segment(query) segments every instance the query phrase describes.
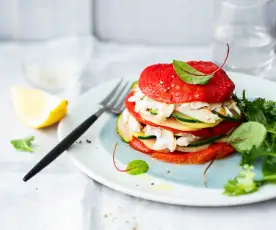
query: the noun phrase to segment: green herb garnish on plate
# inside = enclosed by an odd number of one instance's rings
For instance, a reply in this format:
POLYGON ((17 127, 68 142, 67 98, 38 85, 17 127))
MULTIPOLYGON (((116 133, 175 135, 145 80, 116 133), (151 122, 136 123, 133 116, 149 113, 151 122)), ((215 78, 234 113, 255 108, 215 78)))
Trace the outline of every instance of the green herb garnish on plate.
POLYGON ((182 61, 173 60, 173 66, 175 71, 180 78, 185 82, 189 84, 195 84, 204 85, 208 83, 209 81, 213 76, 213 74, 211 74, 207 75, 199 71, 198 71, 192 67, 187 63, 182 61))
MULTIPOLYGON (((247 122, 238 127, 232 134, 230 138, 234 139, 235 138, 244 136, 244 139, 236 143, 232 143, 232 145, 237 151, 241 153, 242 159, 240 163, 243 166, 253 165, 258 161, 262 161, 262 167, 263 177, 259 180, 251 180, 251 189, 245 189, 242 191, 241 187, 246 188, 245 184, 240 182, 239 178, 243 175, 249 175, 249 168, 244 169, 242 174, 240 174, 233 180, 229 180, 225 187, 225 194, 233 196, 250 193, 258 190, 258 188, 267 183, 276 183, 276 102, 260 98, 250 101, 246 98, 245 90, 243 92, 242 98, 237 100, 239 106, 245 115, 247 122)), ((250 172, 254 169, 250 166, 250 172)), ((233 97, 237 99, 236 95, 233 97)))
POLYGON ((229 140, 232 144, 232 145, 238 152, 243 153, 249 151, 255 146, 255 147, 259 147, 262 143, 264 140, 266 136, 266 128, 261 123, 255 122, 249 121, 251 122, 246 122, 241 125, 237 128, 234 131, 230 136, 229 140), (236 142, 232 140, 240 140, 236 142))
POLYGON ((130 162, 127 166, 126 170, 129 174, 133 175, 137 175, 145 173, 149 170, 149 167, 147 163, 143 160, 134 160, 130 162))
POLYGON ((227 195, 232 196, 236 196, 243 195, 255 192, 256 191, 262 186, 266 184, 272 183, 276 183, 276 174, 266 175, 265 174, 263 178, 259 180, 255 180, 256 174, 253 172, 254 166, 244 165, 242 169, 236 177, 232 180, 228 180, 227 184, 224 185, 224 194, 227 195))
POLYGON ((143 160, 134 160, 129 163, 128 164, 126 168, 127 169, 121 169, 116 165, 115 158, 115 154, 117 149, 118 143, 116 143, 114 147, 113 154, 112 153, 113 164, 116 170, 120 172, 126 172, 131 175, 139 175, 145 173, 149 170, 149 167, 147 163, 143 160))
POLYGON ((226 195, 233 196, 237 196, 250 193, 257 191, 260 185, 260 184, 255 182, 254 179, 256 176, 257 175, 253 172, 252 171, 254 167, 253 166, 245 165, 239 173, 234 179, 230 180, 228 180, 227 184, 224 185, 224 194, 226 195))
POLYGON ((223 62, 220 67, 219 67, 214 71, 211 73, 205 74, 207 73, 203 73, 195 69, 187 63, 182 61, 174 60, 173 61, 173 65, 174 69, 177 74, 181 79, 183 81, 189 84, 195 84, 202 85, 206 85, 209 81, 214 75, 217 71, 221 70, 222 68, 225 64, 228 58, 230 50, 229 44, 225 44, 227 45, 227 49, 226 56, 223 62))

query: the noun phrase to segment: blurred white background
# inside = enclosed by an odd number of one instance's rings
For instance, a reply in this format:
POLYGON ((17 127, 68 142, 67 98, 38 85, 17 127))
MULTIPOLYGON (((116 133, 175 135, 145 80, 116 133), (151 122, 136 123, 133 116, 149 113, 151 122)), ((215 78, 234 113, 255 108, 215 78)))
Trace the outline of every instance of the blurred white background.
POLYGON ((91 33, 92 29, 92 4, 91 0, 17 0, 0 0, 0 40, 27 40, 48 39, 63 36, 86 35, 91 33))
POLYGON ((212 21, 214 6, 214 0, 155 0, 95 0, 94 29, 95 33, 100 39, 107 40, 114 40, 122 42, 136 42, 156 45, 161 44, 180 45, 187 44, 205 44, 211 42, 212 25, 212 21))
MULTIPOLYGON (((201 53, 208 58, 212 57, 211 53, 206 53, 201 47, 205 46, 211 48, 214 22, 216 14, 216 6, 220 5, 222 0, 113 0, 0 0, 0 45, 8 41, 19 42, 26 52, 19 52, 25 64, 26 56, 30 56, 33 61, 43 55, 48 62, 52 62, 58 51, 66 57, 68 49, 72 49, 72 58, 81 57, 81 65, 87 63, 89 58, 89 76, 85 80, 89 87, 93 84, 87 82, 91 80, 96 81, 103 78, 96 78, 97 74, 104 75, 102 71, 112 72, 112 77, 121 77, 121 71, 115 71, 119 65, 124 66, 127 61, 131 64, 135 61, 135 66, 127 69, 128 73, 138 74, 144 66, 154 62, 170 61, 172 57, 193 59, 200 58, 195 53, 201 53), (147 49, 143 55, 143 47, 128 47, 127 44, 140 44, 150 47, 162 45, 170 46, 169 54, 164 48, 156 50, 147 49), (29 50, 27 44, 34 44, 38 41, 48 41, 52 43, 42 43, 35 54, 29 50), (181 50, 179 46, 193 47, 187 58, 181 50), (84 42, 79 38, 86 38, 84 42), (198 46, 199 52, 195 51, 198 46)), ((266 10, 276 34, 276 0, 266 10)), ((111 74, 106 74, 109 79, 111 74)))
MULTIPOLYGON (((39 0, 0 0, 0 40, 28 40, 47 39, 66 36, 87 35, 93 33, 100 39, 107 41, 114 41, 130 43, 162 44, 179 45, 188 44, 199 45, 197 44, 205 45, 211 43, 212 25, 214 10, 214 5, 221 0, 138 0, 39 0)), ((268 10, 268 14, 276 20, 276 3, 268 10)))
MULTIPOLYGON (((58 37, 95 34, 100 39, 107 41, 115 41, 129 43, 142 43, 158 45, 163 44, 177 45, 190 44, 196 45, 201 44, 203 45, 211 43, 212 25, 215 2, 220 0, 138 0, 35 0, 0 0, 0 40, 22 40, 27 41, 32 40, 49 39, 58 37)), ((269 9, 269 14, 276 19, 276 7, 269 9)))

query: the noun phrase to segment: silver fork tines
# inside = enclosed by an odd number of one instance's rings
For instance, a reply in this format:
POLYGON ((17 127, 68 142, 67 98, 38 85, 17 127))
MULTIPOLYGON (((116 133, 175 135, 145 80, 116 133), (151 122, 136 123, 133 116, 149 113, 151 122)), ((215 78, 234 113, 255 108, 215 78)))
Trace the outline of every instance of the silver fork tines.
POLYGON ((123 111, 124 107, 124 102, 125 98, 129 92, 131 88, 131 84, 128 82, 124 82, 122 78, 117 85, 115 87, 109 94, 100 104, 102 106, 108 111, 116 114, 120 114, 123 111))

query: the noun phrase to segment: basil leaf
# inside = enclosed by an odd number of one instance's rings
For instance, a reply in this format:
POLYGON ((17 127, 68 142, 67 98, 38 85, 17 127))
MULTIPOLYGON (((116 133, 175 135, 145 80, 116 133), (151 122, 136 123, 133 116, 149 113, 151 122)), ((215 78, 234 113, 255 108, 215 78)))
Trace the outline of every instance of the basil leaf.
POLYGON ((211 74, 207 75, 199 71, 198 71, 185 62, 181 61, 173 60, 173 65, 174 69, 177 74, 181 79, 183 81, 189 84, 195 84, 204 85, 208 83, 209 81, 213 76, 213 74, 211 74), (194 76, 196 75, 204 75, 202 76, 194 76))
POLYGON ((126 170, 129 174, 133 175, 137 175, 142 174, 147 172, 149 168, 148 164, 143 160, 134 160, 130 162, 127 167, 126 170))
POLYGON ((244 123, 234 130, 229 139, 233 147, 239 152, 244 153, 251 150, 254 146, 257 148, 262 144, 265 138, 267 133, 266 129, 261 123, 255 122, 248 122, 244 123), (235 140, 239 140, 240 141, 235 141, 235 140))

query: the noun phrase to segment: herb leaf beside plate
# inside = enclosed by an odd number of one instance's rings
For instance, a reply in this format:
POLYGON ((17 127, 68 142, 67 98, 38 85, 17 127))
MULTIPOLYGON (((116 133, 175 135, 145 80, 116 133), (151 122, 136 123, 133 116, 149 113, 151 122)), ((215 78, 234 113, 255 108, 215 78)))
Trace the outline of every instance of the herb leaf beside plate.
POLYGON ((10 142, 14 147, 17 151, 33 152, 32 143, 33 142, 35 138, 34 136, 31 136, 23 139, 19 139, 13 140, 10 142))

